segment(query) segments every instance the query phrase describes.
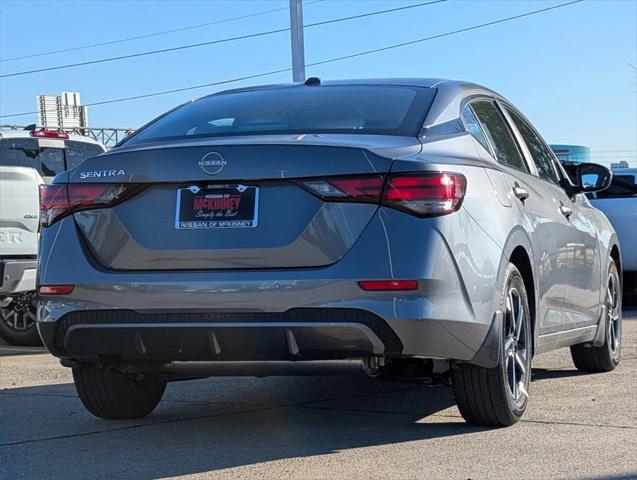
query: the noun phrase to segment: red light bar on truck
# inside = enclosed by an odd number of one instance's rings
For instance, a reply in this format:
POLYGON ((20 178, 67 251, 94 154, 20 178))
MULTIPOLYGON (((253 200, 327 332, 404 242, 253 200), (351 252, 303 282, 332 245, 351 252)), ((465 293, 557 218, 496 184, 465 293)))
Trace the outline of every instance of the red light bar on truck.
POLYGON ((65 139, 69 139, 69 134, 62 130, 54 130, 48 129, 42 128, 44 129, 35 130, 31 131, 30 136, 38 138, 46 138, 65 139))

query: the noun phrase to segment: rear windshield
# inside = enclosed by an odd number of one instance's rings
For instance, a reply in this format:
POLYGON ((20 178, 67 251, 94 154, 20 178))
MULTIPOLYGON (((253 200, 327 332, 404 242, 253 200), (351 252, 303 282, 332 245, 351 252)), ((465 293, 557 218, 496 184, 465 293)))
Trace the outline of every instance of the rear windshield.
POLYGON ((48 146, 46 141, 42 142, 35 138, 7 138, 0 140, 0 165, 7 166, 19 166, 35 168, 42 177, 52 177, 77 165, 86 158, 98 155, 104 151, 102 147, 91 143, 68 140, 63 142, 59 142, 59 146, 48 146))
POLYGON ((19 166, 35 168, 43 177, 52 177, 65 170, 65 155, 64 148, 41 147, 37 139, 29 138, 17 138, 15 139, 10 138, 0 141, 0 165, 7 166, 19 166))
POLYGON ((417 135, 436 91, 428 88, 372 85, 325 86, 276 88, 213 95, 187 104, 160 118, 130 138, 131 143, 196 137, 293 133, 346 133, 400 135, 417 135))
POLYGON ((88 158, 96 156, 104 152, 104 149, 99 145, 83 142, 69 140, 65 142, 66 146, 66 155, 67 171, 75 167, 88 158))

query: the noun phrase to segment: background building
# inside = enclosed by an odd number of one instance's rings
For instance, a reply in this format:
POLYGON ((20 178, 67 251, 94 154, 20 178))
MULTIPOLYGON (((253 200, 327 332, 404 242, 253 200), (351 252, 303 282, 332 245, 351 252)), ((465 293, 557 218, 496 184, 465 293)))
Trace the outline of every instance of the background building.
POLYGON ((590 162, 590 148, 578 145, 569 145, 554 144, 549 145, 561 162, 570 162, 577 163, 590 162))
POLYGON ((622 161, 616 162, 610 164, 611 168, 629 168, 629 165, 627 161, 623 160, 622 161))
POLYGON ((65 129, 84 128, 88 128, 88 110, 86 106, 81 106, 80 95, 78 92, 63 92, 60 96, 39 95, 36 99, 38 114, 38 126, 49 128, 61 128, 65 129))

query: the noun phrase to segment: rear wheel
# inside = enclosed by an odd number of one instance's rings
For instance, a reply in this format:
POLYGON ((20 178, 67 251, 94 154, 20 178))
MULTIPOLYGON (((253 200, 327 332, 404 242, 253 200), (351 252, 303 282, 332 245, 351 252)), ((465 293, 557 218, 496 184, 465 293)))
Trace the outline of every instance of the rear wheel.
POLYGON ((28 292, 13 296, 10 304, 4 308, 0 308, 0 336, 11 345, 18 346, 37 346, 42 344, 36 326, 36 309, 33 298, 33 292, 28 292))
POLYGON ((502 329, 500 336, 500 357, 498 365, 492 369, 469 364, 460 364, 453 370, 453 388, 458 407, 464 419, 470 424, 488 426, 509 426, 518 421, 526 409, 528 401, 528 391, 531 377, 532 337, 530 314, 525 286, 520 273, 513 264, 509 264, 506 271, 500 310, 504 313, 502 329))
POLYGON ((614 260, 610 260, 605 299, 605 314, 602 320, 605 333, 604 344, 598 347, 591 344, 579 344, 571 346, 571 353, 574 364, 578 370, 588 372, 608 372, 614 370, 620 362, 621 347, 622 300, 619 276, 614 260))
POLYGON ((86 408, 95 416, 107 419, 129 419, 145 417, 153 411, 162 397, 166 387, 166 382, 153 375, 126 375, 111 369, 91 366, 73 367, 73 378, 79 397, 86 408))

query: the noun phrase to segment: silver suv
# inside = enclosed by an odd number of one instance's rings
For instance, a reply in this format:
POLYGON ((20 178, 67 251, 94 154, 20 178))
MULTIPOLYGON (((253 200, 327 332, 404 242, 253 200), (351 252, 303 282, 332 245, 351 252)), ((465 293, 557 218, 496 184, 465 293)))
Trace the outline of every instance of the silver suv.
POLYGON ((589 179, 583 188, 571 184, 548 146, 525 117, 500 95, 474 84, 434 79, 406 79, 324 82, 314 78, 303 84, 257 87, 219 93, 182 105, 145 126, 117 147, 57 177, 42 195, 42 248, 39 266, 39 330, 49 350, 72 369, 79 396, 91 413, 107 419, 147 416, 159 402, 167 381, 221 374, 294 374, 323 360, 358 360, 367 374, 405 381, 451 380, 461 414, 471 423, 486 425, 509 425, 520 419, 528 404, 532 356, 570 344, 576 367, 586 371, 610 371, 619 363, 621 330, 620 251, 614 230, 582 193, 608 188, 612 174, 594 163, 579 166, 579 174, 589 179))

